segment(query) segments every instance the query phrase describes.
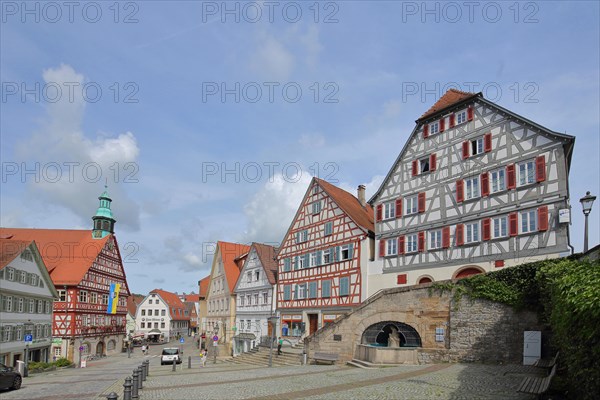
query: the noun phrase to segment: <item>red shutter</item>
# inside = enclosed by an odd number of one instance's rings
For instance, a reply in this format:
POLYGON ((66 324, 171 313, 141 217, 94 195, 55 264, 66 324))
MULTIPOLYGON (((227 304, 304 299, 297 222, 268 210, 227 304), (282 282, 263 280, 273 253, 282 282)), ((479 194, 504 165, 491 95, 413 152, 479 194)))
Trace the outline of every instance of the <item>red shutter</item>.
POLYGON ((422 192, 418 193, 418 212, 421 213, 425 212, 426 204, 426 194, 425 192, 422 192))
POLYGON ((516 187, 515 164, 511 164, 506 167, 507 181, 507 188, 510 189, 515 189, 516 187))
POLYGON ((492 134, 490 133, 488 133, 484 135, 484 152, 491 152, 492 148, 492 134))
POLYGON ((474 113, 473 106, 469 106, 467 110, 467 117, 468 121, 472 121, 474 117, 474 113))
POLYGON ((449 227, 446 227, 442 228, 442 247, 445 248, 449 248, 450 246, 450 229, 449 227))
POLYGON ((400 236, 398 239, 398 254, 405 254, 405 236, 400 236))
POLYGON ((490 240, 491 236, 491 230, 490 232, 491 224, 491 220, 488 218, 487 218, 482 221, 482 238, 485 242, 486 241, 490 240))
POLYGON ((402 215, 402 198, 399 198, 395 200, 395 210, 396 218, 400 218, 402 215))
POLYGON ((510 236, 517 236, 518 234, 518 214, 516 213, 513 213, 509 214, 509 232, 510 236))
POLYGON ((549 223, 548 222, 548 208, 547 206, 543 206, 539 208, 538 209, 538 231, 547 231, 549 223))
POLYGON ((420 252, 424 252, 425 248, 425 232, 419 232, 418 235, 418 251, 420 252))
POLYGON ((451 128, 455 126, 455 115, 454 113, 450 115, 449 120, 449 127, 451 128))
POLYGON ((459 224, 456 226, 455 235, 455 241, 457 246, 460 246, 464 244, 464 224, 459 224))
POLYGON ((378 221, 378 222, 382 220, 382 204, 378 204, 376 208, 376 221, 378 221))
POLYGON ((462 158, 465 159, 469 158, 470 154, 470 142, 468 141, 464 141, 462 144, 462 158))
POLYGON ((436 170, 436 165, 437 157, 436 153, 432 153, 430 156, 430 171, 432 172, 436 170))
POLYGON ((489 182, 489 176, 488 172, 484 172, 486 173, 482 173, 480 177, 481 181, 481 193, 482 197, 488 196, 490 191, 489 182))
POLYGON ((441 118, 443 119, 440 119, 439 124, 439 131, 442 132, 445 130, 445 118, 441 118))
POLYGON ((407 282, 407 274, 401 274, 397 275, 397 284, 406 284, 407 282))
POLYGON ((425 124, 423 128, 423 138, 427 138, 429 135, 429 124, 425 124))
POLYGON ((504 267, 505 263, 504 260, 495 260, 495 267, 498 268, 504 267))
POLYGON ((418 175, 418 160, 413 160, 412 163, 412 175, 413 177, 418 175))
POLYGON ((538 182, 542 182, 546 180, 546 168, 545 157, 546 156, 542 155, 536 158, 536 181, 538 182))
POLYGON ((461 179, 456 182, 456 198, 457 202, 463 202, 464 200, 464 180, 461 179))
POLYGON ((382 258, 385 256, 385 241, 384 239, 380 239, 379 246, 379 257, 382 258))

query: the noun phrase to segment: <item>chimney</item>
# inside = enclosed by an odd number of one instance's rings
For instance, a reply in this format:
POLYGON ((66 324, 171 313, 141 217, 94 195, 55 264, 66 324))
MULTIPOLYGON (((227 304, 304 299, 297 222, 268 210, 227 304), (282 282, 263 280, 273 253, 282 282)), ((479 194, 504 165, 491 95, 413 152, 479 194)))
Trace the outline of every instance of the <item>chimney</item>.
POLYGON ((360 203, 364 208, 366 206, 365 193, 365 186, 361 184, 361 185, 358 186, 357 192, 358 196, 357 196, 360 203))

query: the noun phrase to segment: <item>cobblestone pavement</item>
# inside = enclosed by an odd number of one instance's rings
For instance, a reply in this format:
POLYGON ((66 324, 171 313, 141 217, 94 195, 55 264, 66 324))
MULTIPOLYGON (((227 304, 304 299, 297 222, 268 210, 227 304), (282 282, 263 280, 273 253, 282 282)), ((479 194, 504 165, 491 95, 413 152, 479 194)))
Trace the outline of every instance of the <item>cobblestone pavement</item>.
MULTIPOLYGON (((473 364, 408 365, 368 370, 338 365, 331 366, 315 365, 269 368, 209 361, 204 369, 200 367, 200 360, 191 346, 184 354, 184 362, 173 371, 171 366, 160 366, 159 349, 151 349, 150 362, 150 373, 140 393, 140 400, 155 399, 249 399, 256 400, 287 399, 470 399, 530 399, 525 395, 515 393, 523 373, 531 373, 516 366, 504 365, 496 366, 473 364), (191 369, 188 369, 188 357, 191 353, 191 369)), ((131 375, 133 368, 139 365, 144 358, 138 351, 129 359, 125 353, 89 363, 89 367, 84 369, 69 369, 34 375, 24 380, 22 389, 15 391, 0 391, 0 399, 99 400, 114 390, 122 400, 124 378, 131 375)))

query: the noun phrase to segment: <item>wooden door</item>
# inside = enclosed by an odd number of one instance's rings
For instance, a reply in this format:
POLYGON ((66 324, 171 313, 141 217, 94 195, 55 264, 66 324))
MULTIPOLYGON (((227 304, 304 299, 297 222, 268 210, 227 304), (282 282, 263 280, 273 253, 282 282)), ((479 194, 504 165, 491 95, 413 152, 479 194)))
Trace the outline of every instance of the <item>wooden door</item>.
POLYGON ((312 334, 317 331, 318 327, 318 314, 308 314, 309 320, 309 334, 312 334))

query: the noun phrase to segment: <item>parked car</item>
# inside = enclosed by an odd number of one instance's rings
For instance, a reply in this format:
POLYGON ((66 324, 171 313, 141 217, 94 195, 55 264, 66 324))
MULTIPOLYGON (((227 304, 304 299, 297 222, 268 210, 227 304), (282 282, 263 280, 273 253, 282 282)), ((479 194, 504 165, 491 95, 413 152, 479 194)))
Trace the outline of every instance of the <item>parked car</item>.
POLYGON ((170 364, 172 364, 174 359, 175 360, 178 365, 182 362, 180 350, 179 348, 172 347, 174 348, 163 348, 161 358, 161 365, 170 364))
POLYGON ((7 388, 15 390, 21 388, 22 378, 19 372, 15 371, 12 367, 9 367, 3 364, 0 364, 0 389, 5 389, 7 388))

